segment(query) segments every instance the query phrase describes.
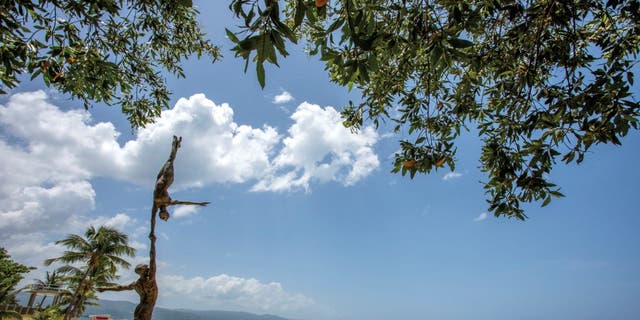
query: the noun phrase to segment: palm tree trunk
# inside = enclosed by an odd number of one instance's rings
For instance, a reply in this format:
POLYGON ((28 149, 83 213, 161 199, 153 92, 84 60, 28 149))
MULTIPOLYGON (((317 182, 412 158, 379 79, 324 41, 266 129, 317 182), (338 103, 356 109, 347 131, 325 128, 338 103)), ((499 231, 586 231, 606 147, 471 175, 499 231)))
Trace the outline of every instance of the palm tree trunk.
POLYGON ((76 316, 77 311, 82 302, 81 295, 82 297, 82 292, 81 292, 83 288, 87 278, 90 272, 93 268, 92 264, 90 263, 87 269, 82 278, 79 282, 75 292, 69 306, 66 311, 65 315, 64 320, 70 320, 72 316, 76 316))

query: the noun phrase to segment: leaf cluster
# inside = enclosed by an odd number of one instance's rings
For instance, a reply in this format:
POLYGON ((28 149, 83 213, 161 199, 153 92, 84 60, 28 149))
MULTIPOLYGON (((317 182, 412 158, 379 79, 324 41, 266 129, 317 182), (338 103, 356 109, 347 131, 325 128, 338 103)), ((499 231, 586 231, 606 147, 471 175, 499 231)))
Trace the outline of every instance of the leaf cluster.
MULTIPOLYGON (((232 49, 236 56, 245 59, 245 73, 251 60, 256 64, 257 79, 261 87, 265 87, 265 77, 264 62, 266 61, 278 66, 278 55, 284 57, 288 56, 285 46, 285 41, 297 42, 298 37, 292 30, 301 25, 302 19, 298 12, 293 25, 289 25, 281 20, 281 12, 279 0, 265 0, 262 6, 257 0, 233 0, 229 7, 237 18, 242 19, 243 24, 239 26, 241 30, 235 33, 226 28, 227 36, 235 45, 232 49), (237 36, 245 36, 241 41, 237 36)), ((298 8, 306 7, 303 0, 297 0, 296 4, 298 8)))
POLYGON ((63 320, 64 318, 64 313, 61 309, 59 305, 52 305, 46 308, 47 309, 37 311, 33 316, 33 320, 63 320))
POLYGON ((0 247, 0 304, 9 304, 14 303, 15 295, 14 296, 16 286, 23 278, 25 274, 36 268, 26 266, 12 260, 10 256, 4 248, 0 247))
POLYGON ((181 61, 195 54, 199 57, 205 54, 214 61, 220 57, 219 49, 206 40, 196 19, 198 13, 192 6, 191 1, 144 0, 52 0, 32 1, 0 1, 0 95, 19 84, 21 74, 28 73, 32 79, 40 78, 45 84, 82 101, 86 109, 94 102, 103 102, 110 105, 119 105, 133 127, 142 127, 153 121, 168 104, 170 93, 163 75, 165 70, 179 77, 184 77, 181 61))
MULTIPOLYGON (((526 219, 521 203, 540 201, 544 207, 555 197, 563 196, 558 187, 551 182, 551 169, 558 162, 582 162, 592 146, 602 143, 619 144, 630 129, 638 129, 640 104, 631 91, 640 43, 640 6, 637 0, 516 1, 512 0, 479 0, 465 1, 443 0, 361 0, 310 1, 288 0, 280 15, 273 12, 272 1, 238 1, 230 6, 236 15, 245 19, 245 38, 233 38, 236 52, 247 60, 256 51, 256 62, 275 62, 267 52, 273 52, 274 42, 253 42, 274 28, 268 23, 275 16, 286 21, 290 31, 306 40, 310 54, 321 58, 333 82, 350 88, 355 86, 362 94, 362 103, 351 102, 343 110, 344 125, 357 131, 367 120, 377 126, 384 122, 392 124, 397 134, 409 137, 400 141, 401 151, 396 154, 393 171, 412 177, 417 173, 428 173, 444 166, 455 169, 456 141, 462 130, 474 130, 483 142, 480 165, 487 177, 485 184, 489 209, 496 215, 526 219), (260 3, 272 10, 261 9, 260 3)), ((258 72, 259 82, 264 86, 264 75, 258 72)), ((279 43, 277 51, 284 51, 279 43)))

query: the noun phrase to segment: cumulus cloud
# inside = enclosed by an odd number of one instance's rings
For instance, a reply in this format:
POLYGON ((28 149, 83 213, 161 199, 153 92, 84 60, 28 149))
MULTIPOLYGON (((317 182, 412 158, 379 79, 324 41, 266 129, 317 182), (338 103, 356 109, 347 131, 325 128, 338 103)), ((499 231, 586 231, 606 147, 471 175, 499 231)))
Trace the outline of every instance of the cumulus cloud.
POLYGON ((172 215, 177 218, 182 218, 190 216, 196 214, 199 210, 199 208, 194 206, 180 206, 175 209, 172 215))
POLYGON ((482 221, 487 219, 488 218, 488 214, 485 212, 483 212, 480 214, 475 218, 474 217, 474 221, 482 221))
POLYGON ((309 190, 310 181, 322 182, 333 181, 339 182, 346 186, 352 185, 368 175, 379 167, 379 159, 373 150, 373 146, 379 138, 372 127, 365 127, 358 134, 354 134, 348 129, 343 126, 340 114, 332 107, 323 108, 317 105, 304 102, 297 109, 291 117, 294 123, 288 130, 288 136, 283 141, 284 146, 272 162, 269 174, 258 182, 251 190, 256 191, 286 191, 300 189, 309 190))
POLYGON ((275 104, 282 104, 290 102, 294 100, 294 98, 290 93, 286 91, 282 91, 281 93, 275 96, 272 102, 275 104))
POLYGON ((314 304, 312 300, 304 295, 287 292, 279 282, 264 283, 252 278, 248 279, 223 274, 207 278, 199 277, 187 278, 177 275, 160 276, 159 282, 161 297, 169 300, 173 297, 181 297, 186 296, 193 297, 195 305, 199 308, 228 308, 262 313, 263 312, 286 314, 310 307, 314 304))
POLYGON ((92 209, 94 204, 95 192, 89 183, 85 181, 63 182, 50 187, 26 185, 14 185, 10 192, 0 194, 3 206, 0 210, 0 229, 4 234, 13 233, 28 233, 46 229, 59 229, 69 224, 70 213, 79 212, 87 212, 92 209))
POLYGON ((123 231, 126 227, 131 225, 135 220, 126 214, 122 213, 119 213, 112 217, 100 217, 93 219, 89 221, 89 225, 93 225, 97 227, 102 226, 106 226, 118 230, 123 231))
POLYGON ((171 135, 183 136, 182 146, 175 163, 176 171, 181 173, 176 176, 175 187, 199 187, 214 183, 242 183, 261 176, 269 167, 269 158, 280 138, 275 128, 266 125, 261 128, 254 128, 233 122, 233 111, 228 104, 217 105, 202 94, 196 94, 187 99, 181 98, 173 109, 164 111, 161 118, 138 133, 137 139, 127 142, 122 150, 128 166, 123 169, 127 176, 137 181, 150 183, 155 177, 156 172, 165 160, 170 148, 171 135))
POLYGON ((68 233, 81 233, 89 223, 111 224, 123 227, 127 215, 118 215, 112 219, 103 217, 101 221, 91 221, 87 214, 94 209, 96 195, 89 179, 94 176, 108 176, 122 166, 120 149, 117 142, 118 133, 111 123, 88 124, 90 118, 88 113, 82 110, 63 111, 47 102, 47 95, 42 91, 12 95, 6 106, 0 105, 0 124, 3 134, 0 140, 0 153, 4 155, 0 166, 0 204, 0 240, 13 254, 22 255, 26 243, 31 250, 23 253, 34 255, 51 251, 51 234, 58 236, 68 233), (23 236, 31 240, 24 243, 23 236))
MULTIPOLYGON (((58 255, 61 251, 52 241, 70 233, 82 233, 89 224, 111 226, 138 234, 145 232, 135 220, 123 213, 97 217, 94 212, 96 193, 91 182, 96 178, 114 179, 150 188, 159 169, 169 153, 171 137, 175 134, 184 138, 175 166, 178 175, 172 187, 173 191, 219 183, 253 183, 252 191, 309 190, 313 182, 336 182, 346 186, 353 185, 378 168, 379 162, 373 148, 378 138, 373 128, 364 127, 359 134, 353 134, 342 126, 339 113, 332 108, 302 103, 291 116, 292 124, 283 135, 269 125, 255 127, 235 123, 233 109, 227 104, 216 104, 201 94, 179 99, 172 110, 164 110, 157 122, 137 131, 135 138, 122 144, 118 142, 120 133, 111 122, 95 122, 87 111, 78 109, 64 110, 52 104, 44 91, 12 94, 5 105, 0 105, 0 152, 3 156, 0 166, 0 233, 0 241, 18 261, 37 262, 58 255)), ((271 288, 267 292, 278 292, 276 285, 256 283, 246 280, 247 288, 271 288)), ((193 215, 195 211, 186 208, 173 211, 176 217, 193 215)), ((295 295, 290 296, 280 293, 279 298, 295 302, 295 295)), ((283 92, 278 99, 283 101, 293 98, 283 92)), ((143 242, 135 243, 137 248, 145 248, 143 242)))
MULTIPOLYGON (((372 127, 366 127, 357 135, 342 126, 339 113, 332 108, 302 103, 291 117, 294 122, 288 131, 288 137, 281 137, 275 128, 265 125, 260 128, 237 124, 233 119, 233 109, 227 104, 218 105, 201 94, 179 99, 174 108, 162 112, 162 117, 152 124, 138 131, 136 139, 119 146, 117 139, 120 134, 111 123, 92 123, 90 114, 82 110, 63 111, 48 102, 44 91, 12 95, 7 106, 0 106, 0 124, 12 136, 21 142, 20 146, 0 141, 0 148, 9 160, 0 166, 0 177, 11 182, 0 189, 1 194, 16 193, 15 184, 32 186, 57 185, 62 182, 74 184, 79 188, 93 177, 115 178, 145 186, 152 184, 158 169, 166 159, 172 135, 183 136, 183 143, 175 165, 178 172, 173 188, 198 187, 214 183, 242 183, 253 180, 259 183, 253 190, 289 190, 299 186, 307 188, 311 179, 321 181, 337 181, 345 185, 351 185, 368 175, 380 164, 372 148, 378 138, 372 127), (273 188, 279 180, 293 185, 273 188)), ((93 206, 93 196, 84 192, 89 204, 93 206)))
POLYGON ((457 179, 462 177, 462 175, 461 173, 453 172, 449 172, 445 174, 442 179, 446 181, 457 179))
MULTIPOLYGON (((27 266, 40 267, 45 259, 59 256, 63 253, 64 249, 47 238, 46 233, 31 233, 27 234, 23 233, 6 234, 1 237, 2 245, 9 253, 13 260, 17 261, 27 266)), ((45 273, 39 268, 24 279, 40 278, 38 275, 45 273)))

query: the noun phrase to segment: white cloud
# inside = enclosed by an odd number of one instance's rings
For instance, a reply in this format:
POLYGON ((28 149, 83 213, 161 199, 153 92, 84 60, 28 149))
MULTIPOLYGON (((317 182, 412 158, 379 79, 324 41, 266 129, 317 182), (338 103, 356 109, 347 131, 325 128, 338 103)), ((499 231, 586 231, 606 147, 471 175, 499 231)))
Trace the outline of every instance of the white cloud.
MULTIPOLYGON (((45 259, 56 257, 61 255, 64 251, 62 247, 55 245, 54 241, 47 240, 44 233, 17 234, 5 235, 1 236, 2 245, 8 252, 14 260, 28 266, 41 267, 45 259)), ((38 277, 32 275, 44 274, 44 270, 38 269, 25 277, 30 283, 30 280, 38 277)))
POLYGON ((200 207, 190 206, 178 206, 174 211, 172 215, 174 217, 178 218, 182 218, 190 216, 195 214, 199 211, 200 207))
MULTIPOLYGON (((0 106, 0 123, 22 146, 10 145, 0 139, 0 148, 8 159, 0 165, 0 177, 9 182, 1 187, 0 194, 5 195, 21 191, 15 186, 55 186, 64 182, 87 186, 91 178, 98 177, 114 178, 146 186, 152 185, 157 171, 166 160, 172 135, 183 136, 183 142, 175 164, 177 173, 173 188, 198 187, 214 183, 242 183, 252 180, 259 181, 254 190, 290 190, 299 187, 308 188, 311 178, 320 181, 337 181, 345 185, 351 185, 368 175, 380 164, 372 148, 379 138, 372 127, 366 127, 357 135, 342 126, 339 113, 332 108, 302 103, 291 117, 294 122, 288 131, 289 136, 283 139, 274 128, 266 125, 259 129, 233 122, 233 111, 228 104, 217 105, 202 94, 196 94, 187 99, 181 97, 172 110, 165 110, 156 122, 138 131, 136 139, 120 146, 117 139, 120 134, 111 123, 93 123, 89 113, 82 110, 63 111, 47 102, 46 93, 39 91, 12 95, 7 106, 0 106), (274 182, 280 180, 294 185, 273 188, 274 182)), ((94 196, 85 196, 91 207, 94 196)))
POLYGON ((284 147, 273 160, 270 174, 262 179, 253 187, 252 191, 286 191, 300 189, 309 190, 310 182, 315 181, 321 182, 334 181, 339 182, 346 186, 354 184, 378 168, 379 162, 377 155, 373 152, 373 146, 379 139, 373 127, 365 127, 357 135, 344 127, 339 113, 331 107, 322 108, 304 101, 297 109, 291 117, 295 122, 288 130, 289 136, 283 140, 284 147))
POLYGON ((311 307, 314 303, 311 299, 303 295, 286 292, 280 283, 276 282, 264 283, 252 278, 248 279, 223 274, 207 278, 199 277, 188 278, 178 275, 159 276, 159 283, 161 298, 168 301, 181 297, 188 296, 193 298, 193 307, 200 309, 226 308, 261 313, 266 312, 284 314, 295 312, 311 307))
MULTIPOLYGON (((134 235, 132 241, 137 248, 145 249, 146 230, 134 219, 122 212, 113 216, 96 216, 94 210, 96 194, 92 182, 97 177, 120 180, 151 189, 157 172, 166 159, 170 149, 172 135, 183 136, 183 142, 175 163, 176 177, 172 191, 218 183, 254 183, 253 191, 309 190, 311 183, 333 181, 346 186, 352 185, 366 177, 380 165, 373 147, 379 138, 372 127, 366 127, 357 135, 342 126, 339 113, 332 108, 302 103, 291 117, 293 122, 285 136, 269 125, 256 128, 236 123, 233 118, 233 109, 227 104, 218 105, 201 94, 179 99, 174 108, 163 111, 157 122, 137 131, 136 137, 122 145, 117 141, 120 134, 112 123, 95 122, 86 110, 74 109, 65 111, 50 103, 44 91, 12 94, 5 105, 0 105, 0 152, 3 156, 0 166, 0 242, 17 261, 39 266, 44 259, 58 256, 62 249, 52 243, 69 233, 83 233, 89 224, 112 226, 134 235)), ((229 277, 229 281, 243 283, 234 292, 251 292, 251 287, 264 295, 262 301, 245 293, 247 304, 282 307, 306 301, 304 297, 288 294, 276 285, 229 277), (265 291, 274 295, 271 299, 265 291)), ((175 217, 188 216, 196 212, 186 207, 174 210, 175 217)))
POLYGON ((275 96, 272 102, 275 104, 282 104, 290 102, 294 100, 294 97, 288 92, 283 90, 281 93, 275 96))
POLYGON ((136 240, 130 240, 129 242, 129 246, 130 246, 136 250, 142 252, 140 251, 145 251, 149 248, 147 244, 136 240))
POLYGON ((119 213, 112 217, 100 217, 94 220, 89 224, 96 226, 96 227, 101 226, 105 226, 113 228, 121 231, 125 229, 129 225, 135 221, 131 217, 123 213, 119 213))
POLYGON ((4 203, 0 211, 0 233, 4 234, 25 233, 55 229, 63 229, 70 223, 70 219, 73 213, 82 212, 87 212, 93 208, 95 193, 90 184, 85 181, 77 182, 63 182, 51 187, 26 185, 14 185, 9 192, 0 193, 0 202, 4 203))
POLYGON ((233 111, 228 104, 217 105, 200 93, 187 99, 181 98, 173 109, 164 111, 161 118, 151 125, 139 131, 136 140, 128 141, 121 150, 124 165, 121 172, 117 173, 117 177, 145 185, 152 185, 155 175, 166 159, 170 149, 170 143, 172 135, 182 136, 183 140, 175 165, 177 174, 174 189, 189 187, 199 187, 213 183, 240 183, 259 177, 269 167, 269 157, 280 138, 274 128, 265 125, 261 128, 254 128, 244 125, 239 125, 233 121, 233 111))
POLYGON ((449 172, 445 174, 442 179, 446 181, 457 179, 462 177, 463 174, 456 172, 449 172))
MULTIPOLYGON (((0 106, 0 125, 11 135, 23 143, 25 148, 13 150, 15 158, 29 162, 29 168, 12 174, 12 178, 26 179, 24 170, 36 169, 36 174, 31 178, 32 183, 46 181, 51 182, 83 180, 98 175, 112 175, 116 172, 121 172, 124 166, 121 149, 116 140, 119 134, 111 123, 98 123, 90 126, 90 116, 88 112, 81 110, 62 111, 57 107, 47 102, 47 95, 41 91, 17 94, 10 97, 7 106, 0 106)), ((2 173, 7 173, 4 167, 2 173)))
POLYGON ((397 134, 391 131, 392 132, 387 132, 382 134, 380 137, 380 139, 389 139, 394 137, 398 135, 397 134))
POLYGON ((488 218, 488 214, 485 212, 483 212, 480 214, 475 218, 474 217, 474 221, 482 221, 488 218))

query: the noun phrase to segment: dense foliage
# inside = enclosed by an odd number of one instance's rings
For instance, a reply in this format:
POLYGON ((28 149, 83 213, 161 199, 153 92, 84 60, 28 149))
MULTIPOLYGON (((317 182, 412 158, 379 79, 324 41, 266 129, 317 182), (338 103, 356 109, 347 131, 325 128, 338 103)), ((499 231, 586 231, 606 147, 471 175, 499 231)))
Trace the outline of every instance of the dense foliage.
POLYGON ((59 305, 52 305, 42 310, 36 311, 34 315, 32 317, 33 320, 63 320, 64 318, 64 314, 59 305))
POLYGON ((277 64, 277 55, 287 56, 286 43, 305 37, 311 55, 319 55, 334 82, 347 87, 356 86, 362 94, 362 102, 346 106, 343 112, 346 126, 357 129, 366 121, 379 125, 383 122, 392 122, 396 133, 409 137, 400 141, 401 151, 396 154, 394 171, 413 176, 420 171, 426 173, 444 166, 455 169, 456 139, 464 129, 476 132, 482 141, 481 169, 489 176, 485 184, 490 210, 497 216, 527 218, 520 204, 540 200, 544 206, 554 197, 563 196, 548 176, 557 161, 580 163, 593 145, 600 143, 618 144, 631 128, 637 129, 640 106, 631 91, 640 43, 640 8, 638 0, 517 1, 511 0, 402 0, 343 0, 325 1, 287 0, 285 9, 277 0, 234 0, 229 7, 242 22, 240 30, 226 32, 236 45, 233 49, 238 57, 255 61, 259 83, 264 86, 264 61, 277 64))
MULTIPOLYGON (((34 268, 23 265, 12 260, 10 256, 4 248, 0 247, 0 305, 7 304, 15 304, 16 302, 15 296, 20 291, 15 288, 23 278, 25 273, 27 273, 34 268)), ((0 310, 0 319, 16 319, 20 320, 21 318, 20 314, 14 311, 10 311, 0 310)))
POLYGON ((140 127, 153 121, 168 104, 170 92, 166 85, 164 72, 169 72, 180 77, 184 77, 180 62, 192 55, 206 55, 215 61, 219 56, 219 49, 206 40, 196 20, 198 12, 191 6, 191 1, 141 0, 48 0, 34 1, 20 0, 16 1, 0 1, 0 95, 19 84, 21 74, 28 73, 32 79, 39 78, 46 84, 83 101, 86 108, 95 102, 119 105, 133 127, 140 127))
POLYGON ((19 282, 23 279, 25 273, 29 273, 33 268, 23 265, 12 260, 10 256, 4 248, 0 247, 0 304, 8 304, 15 303, 15 288, 19 282))
MULTIPOLYGON (((487 178, 485 185, 490 209, 494 214, 525 219, 521 203, 541 201, 543 206, 562 194, 548 176, 556 162, 581 163, 592 146, 601 143, 621 144, 621 138, 638 127, 639 101, 632 94, 640 40, 640 5, 638 0, 586 0, 564 1, 542 0, 401 0, 232 0, 229 7, 240 20, 239 30, 226 30, 236 55, 255 65, 259 84, 265 85, 265 62, 277 65, 279 56, 287 57, 287 46, 304 38, 310 54, 320 57, 334 82, 361 91, 363 100, 344 106, 345 125, 357 131, 364 123, 391 124, 400 138, 401 151, 396 154, 394 171, 412 176, 445 167, 455 170, 456 140, 464 129, 477 133, 483 144, 480 161, 487 178)), ((24 72, 88 104, 97 101, 120 105, 134 128, 153 122, 170 98, 162 72, 184 76, 179 62, 193 54, 219 58, 219 49, 206 40, 196 21, 197 13, 190 0, 56 0, 28 1, 0 1, 0 91, 16 86, 24 72)))
POLYGON ((111 281, 117 278, 118 266, 127 268, 131 265, 121 256, 134 256, 135 250, 128 245, 128 236, 114 229, 104 226, 97 229, 89 227, 84 236, 70 235, 66 238, 56 242, 68 248, 62 256, 46 260, 44 265, 49 265, 53 263, 61 263, 66 264, 56 270, 64 275, 64 279, 70 294, 65 297, 67 306, 65 314, 65 320, 81 313, 87 302, 96 298, 95 287, 111 285, 111 281))

